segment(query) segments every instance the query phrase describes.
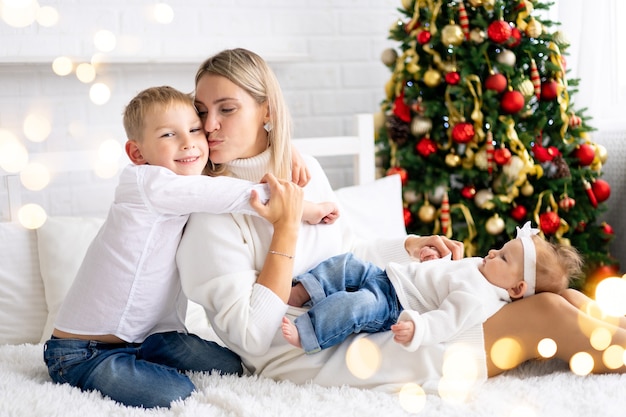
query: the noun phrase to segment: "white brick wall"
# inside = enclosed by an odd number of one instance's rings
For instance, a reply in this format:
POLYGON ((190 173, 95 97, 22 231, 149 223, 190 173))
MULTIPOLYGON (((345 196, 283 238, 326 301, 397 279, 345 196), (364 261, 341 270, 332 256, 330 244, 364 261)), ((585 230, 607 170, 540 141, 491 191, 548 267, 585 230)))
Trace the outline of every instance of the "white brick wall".
MULTIPOLYGON (((399 0, 172 0, 167 3, 174 9, 175 17, 170 25, 157 24, 150 15, 154 0, 39 0, 40 6, 53 6, 60 14, 59 24, 52 27, 42 27, 36 23, 24 28, 13 28, 0 20, 0 127, 15 134, 31 153, 94 150, 104 140, 113 138, 122 144, 125 140, 120 115, 125 104, 139 90, 154 85, 168 84, 185 91, 192 91, 195 69, 204 58, 222 49, 240 46, 254 50, 269 60, 282 85, 293 115, 296 137, 353 134, 353 114, 361 112, 376 112, 384 94, 384 85, 390 74, 380 60, 381 51, 392 44, 387 39, 388 29, 398 17, 399 0), (108 64, 100 66, 95 82, 103 82, 111 87, 112 97, 105 105, 94 105, 88 98, 90 84, 81 83, 73 73, 63 78, 52 73, 51 63, 57 56, 69 56, 77 63, 88 62, 97 51, 92 41, 95 31, 108 29, 118 36, 117 48, 104 56, 108 64), (22 127, 25 117, 33 111, 47 116, 52 123, 52 132, 44 143, 33 143, 25 138, 22 127)), ((102 179, 89 171, 53 174, 51 184, 42 191, 22 191, 22 203, 39 203, 51 215, 104 215, 111 201, 116 178, 102 179)), ((349 160, 321 160, 330 173, 332 185, 339 187, 349 182, 351 168, 349 160)), ((0 183, 0 218, 6 218, 8 213, 6 186, 0 183)))

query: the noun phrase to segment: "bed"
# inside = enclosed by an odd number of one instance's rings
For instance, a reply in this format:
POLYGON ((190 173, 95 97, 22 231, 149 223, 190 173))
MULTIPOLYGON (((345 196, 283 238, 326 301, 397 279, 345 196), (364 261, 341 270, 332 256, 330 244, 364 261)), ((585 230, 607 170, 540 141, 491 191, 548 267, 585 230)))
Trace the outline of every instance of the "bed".
MULTIPOLYGON (((449 397, 415 395, 412 390, 396 395, 347 387, 326 388, 311 384, 302 386, 251 376, 238 377, 197 374, 190 375, 198 389, 190 398, 174 403, 170 409, 147 410, 124 407, 94 392, 87 393, 66 385, 55 385, 49 379, 42 358, 43 341, 50 332, 52 321, 88 244, 102 223, 102 219, 76 216, 52 216, 37 230, 27 230, 14 221, 0 222, 0 372, 0 416, 120 416, 200 416, 215 417, 238 416, 407 416, 411 415, 430 416, 622 416, 626 407, 626 377, 621 375, 575 376, 566 364, 556 360, 530 362, 487 381, 481 389, 465 402, 449 397)), ((400 180, 396 175, 375 180, 374 160, 373 123, 371 115, 357 115, 355 136, 297 139, 295 144, 302 152, 317 156, 352 155, 354 159, 354 185, 335 190, 345 216, 349 218, 362 237, 383 236, 393 237, 404 233, 400 180)), ((189 304, 187 319, 188 329, 207 338, 214 337, 199 305, 189 304)), ((3 177, 9 191, 14 213, 20 203, 19 183, 3 177)))

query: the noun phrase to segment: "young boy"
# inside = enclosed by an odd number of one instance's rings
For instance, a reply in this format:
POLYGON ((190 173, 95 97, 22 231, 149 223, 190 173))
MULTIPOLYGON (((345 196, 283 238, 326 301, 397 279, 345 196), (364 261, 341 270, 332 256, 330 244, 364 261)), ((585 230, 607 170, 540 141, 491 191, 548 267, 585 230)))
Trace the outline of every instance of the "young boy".
MULTIPOLYGON (((126 107, 123 120, 128 139, 125 150, 132 163, 123 170, 107 219, 89 248, 72 286, 57 316, 52 336, 45 346, 44 356, 51 378, 57 383, 67 383, 85 390, 96 390, 125 405, 147 407, 168 407, 171 401, 189 396, 195 387, 184 371, 215 371, 241 375, 242 369, 239 356, 224 347, 187 333, 184 324, 187 302, 183 294, 174 257, 189 213, 200 211, 215 213, 234 212, 252 214, 268 198, 269 186, 226 177, 201 176, 209 157, 208 143, 191 97, 170 87, 154 87, 140 92, 126 107)), ((333 222, 338 213, 333 203, 309 204, 304 219, 312 223, 333 222)), ((271 185, 277 181, 272 177, 267 179, 271 185)))
MULTIPOLYGON (((385 272, 372 264, 358 260, 350 254, 339 255, 323 262, 309 272, 296 277, 288 305, 301 306, 310 301, 312 306, 306 313, 296 318, 295 324, 284 317, 282 327, 283 335, 289 343, 311 354, 339 343, 353 333, 391 330, 394 334, 394 340, 412 352, 422 345, 431 345, 447 341, 470 327, 483 322, 505 304, 513 300, 546 291, 558 293, 568 287, 569 279, 581 273, 582 260, 577 251, 569 246, 554 245, 539 237, 528 221, 523 229, 518 229, 518 237, 508 242, 499 250, 491 250, 486 258, 467 258, 456 261, 440 259, 403 265, 391 263, 385 272)), ((425 251, 419 255, 422 259, 432 259, 432 252, 425 251)))

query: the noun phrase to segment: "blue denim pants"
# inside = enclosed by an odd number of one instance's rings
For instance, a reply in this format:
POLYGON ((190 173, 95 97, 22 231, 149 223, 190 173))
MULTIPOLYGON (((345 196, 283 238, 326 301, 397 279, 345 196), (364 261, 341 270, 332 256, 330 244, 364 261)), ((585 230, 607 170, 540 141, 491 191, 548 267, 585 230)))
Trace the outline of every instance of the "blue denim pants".
POLYGON ((172 401, 188 397, 196 388, 184 371, 217 371, 224 373, 241 375, 243 371, 239 355, 213 342, 204 340, 196 335, 174 332, 152 334, 141 343, 113 344, 82 340, 53 338, 47 341, 44 347, 44 360, 53 381, 57 383, 67 383, 87 391, 96 390, 116 401, 125 405, 149 408, 158 407, 169 407, 172 401))
POLYGON ((306 353, 313 353, 340 343, 353 333, 386 331, 396 322, 401 311, 395 290, 385 271, 371 263, 360 260, 349 253, 330 258, 309 271, 294 278, 294 285, 300 282, 311 296, 311 308, 304 314, 296 318, 294 322, 298 330, 302 346, 306 353))

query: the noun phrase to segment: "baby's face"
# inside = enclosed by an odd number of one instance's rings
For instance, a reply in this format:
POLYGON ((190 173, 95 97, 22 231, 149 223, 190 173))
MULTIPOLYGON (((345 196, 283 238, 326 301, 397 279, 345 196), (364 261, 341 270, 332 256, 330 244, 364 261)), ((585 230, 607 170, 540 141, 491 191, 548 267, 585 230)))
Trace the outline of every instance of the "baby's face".
POLYGON ((200 175, 207 163, 209 154, 208 143, 199 118, 193 106, 182 103, 175 103, 165 107, 157 107, 147 118, 142 134, 142 140, 137 145, 146 161, 151 165, 163 166, 180 175, 200 175))
POLYGON ((501 288, 508 289, 512 288, 523 280, 523 247, 520 239, 513 239, 505 244, 500 250, 491 249, 488 254, 483 260, 483 262, 479 267, 480 271, 490 283, 501 288))

